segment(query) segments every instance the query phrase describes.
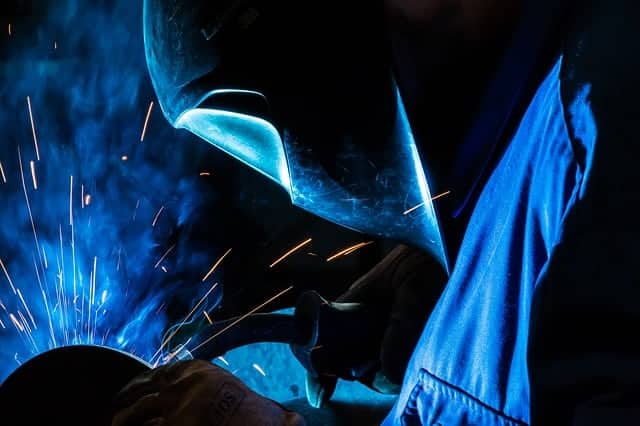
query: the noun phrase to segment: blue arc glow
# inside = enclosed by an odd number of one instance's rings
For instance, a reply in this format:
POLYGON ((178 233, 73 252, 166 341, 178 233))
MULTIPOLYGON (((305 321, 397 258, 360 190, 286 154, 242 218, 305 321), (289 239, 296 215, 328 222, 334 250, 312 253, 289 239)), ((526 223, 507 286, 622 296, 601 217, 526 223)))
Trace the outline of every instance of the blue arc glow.
MULTIPOLYGON (((214 196, 205 192, 193 159, 196 154, 153 110, 146 129, 145 118, 154 97, 145 67, 140 9, 123 0, 109 1, 97 0, 88 7, 75 0, 51 1, 47 10, 37 16, 12 23, 12 35, 2 42, 6 53, 0 64, 0 124, 4 135, 0 148, 0 382, 22 363, 40 353, 59 346, 78 344, 98 344, 117 348, 151 362, 169 322, 166 307, 172 300, 183 299, 186 306, 206 293, 212 284, 199 281, 218 255, 214 247, 194 249, 184 239, 168 242, 174 229, 186 223, 203 200, 214 196), (194 280, 177 281, 172 277, 193 269, 194 280), (147 135, 140 141, 144 127, 147 135)), ((221 294, 211 295, 201 309, 212 309, 220 300, 221 294)))

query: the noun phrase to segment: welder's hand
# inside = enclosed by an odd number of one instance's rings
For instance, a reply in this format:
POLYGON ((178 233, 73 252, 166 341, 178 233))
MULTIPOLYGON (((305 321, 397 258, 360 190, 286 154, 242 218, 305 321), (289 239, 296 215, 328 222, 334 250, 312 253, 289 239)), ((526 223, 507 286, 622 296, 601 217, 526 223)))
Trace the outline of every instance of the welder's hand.
POLYGON ((178 362, 149 371, 131 381, 118 395, 115 402, 115 413, 111 426, 215 426, 219 425, 234 426, 304 426, 305 422, 301 416, 284 408, 272 400, 262 397, 251 390, 241 381, 229 372, 206 361, 194 360, 178 362))
POLYGON ((399 392, 408 362, 425 324, 447 281, 447 275, 442 267, 429 255, 419 250, 400 244, 371 270, 352 285, 335 303, 325 302, 325 310, 355 312, 355 314, 333 314, 340 324, 327 323, 324 330, 329 329, 312 347, 292 346, 294 354, 307 370, 306 391, 308 401, 312 406, 319 407, 331 397, 339 378, 359 381, 373 389, 383 393, 394 394, 399 392), (354 328, 341 318, 351 316, 357 324, 354 328))

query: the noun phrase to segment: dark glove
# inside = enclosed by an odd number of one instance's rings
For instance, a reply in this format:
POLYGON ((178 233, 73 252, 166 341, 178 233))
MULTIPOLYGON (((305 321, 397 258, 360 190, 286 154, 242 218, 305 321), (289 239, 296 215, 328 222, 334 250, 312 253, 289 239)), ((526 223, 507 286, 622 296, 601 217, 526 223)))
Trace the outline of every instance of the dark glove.
POLYGON ((130 382, 120 393, 116 399, 112 426, 213 426, 217 425, 234 426, 251 426, 255 425, 276 426, 304 426, 305 422, 299 414, 288 410, 277 403, 255 393, 231 373, 206 361, 195 360, 178 362, 152 370, 139 376, 130 382))
MULTIPOLYGON (((308 314, 318 318, 312 338, 304 345, 291 345, 294 354, 307 370, 306 387, 307 399, 311 405, 318 407, 330 398, 339 378, 358 381, 379 392, 390 394, 399 393, 406 367, 428 317, 439 297, 447 279, 447 275, 440 265, 426 253, 400 244, 371 270, 352 285, 349 290, 334 302, 319 303, 302 299, 297 305, 296 314, 305 315, 305 305, 322 307, 314 309, 325 312, 308 314)), ((308 294, 302 296, 310 299, 314 298, 308 294)))

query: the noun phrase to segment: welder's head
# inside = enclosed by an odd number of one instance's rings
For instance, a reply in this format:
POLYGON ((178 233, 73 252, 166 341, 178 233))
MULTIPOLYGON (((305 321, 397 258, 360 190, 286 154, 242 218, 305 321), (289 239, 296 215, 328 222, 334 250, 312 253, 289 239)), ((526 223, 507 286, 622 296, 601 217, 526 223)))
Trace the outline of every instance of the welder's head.
POLYGON ((417 148, 391 70, 382 2, 328 0, 314 3, 291 0, 144 0, 144 32, 147 63, 160 106, 173 127, 186 129, 265 175, 280 185, 290 194, 293 204, 340 225, 376 236, 394 239, 420 247, 430 252, 446 266, 445 252, 421 154, 417 148))

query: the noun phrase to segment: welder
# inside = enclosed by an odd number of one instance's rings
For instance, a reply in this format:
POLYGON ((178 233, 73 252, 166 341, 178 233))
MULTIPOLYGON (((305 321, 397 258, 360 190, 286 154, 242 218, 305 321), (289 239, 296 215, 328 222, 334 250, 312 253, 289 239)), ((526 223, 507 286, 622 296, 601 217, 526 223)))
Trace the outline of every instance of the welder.
MULTIPOLYGON (((399 394, 383 425, 547 425, 638 424, 640 420, 640 356, 634 338, 640 326, 640 276, 637 265, 640 224, 635 214, 640 202, 637 135, 640 63, 638 39, 640 4, 632 1, 506 0, 388 0, 384 3, 331 1, 312 3, 289 0, 261 1, 145 0, 144 22, 147 63, 162 110, 174 127, 186 129, 265 175, 290 194, 293 204, 346 227, 403 243, 351 289, 343 300, 377 304, 385 321, 381 346, 370 354, 370 367, 354 366, 350 376, 379 391, 399 394)), ((114 425, 137 424, 187 425, 240 424, 302 424, 303 418, 250 391, 238 379, 210 364, 194 361, 163 367, 135 380, 123 391, 114 425)), ((323 365, 308 364, 308 387, 322 398, 333 386, 330 360, 323 365)))

